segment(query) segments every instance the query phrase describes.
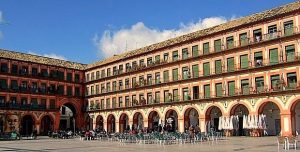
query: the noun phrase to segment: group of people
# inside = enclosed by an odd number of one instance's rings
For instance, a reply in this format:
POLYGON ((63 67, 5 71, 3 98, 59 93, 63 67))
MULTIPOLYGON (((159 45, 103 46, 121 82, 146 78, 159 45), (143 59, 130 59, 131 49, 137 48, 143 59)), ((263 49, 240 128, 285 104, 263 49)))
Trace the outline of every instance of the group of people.
POLYGON ((187 133, 189 133, 190 137, 190 138, 194 139, 196 134, 201 133, 200 127, 197 125, 193 126, 195 125, 190 125, 190 126, 188 129, 186 126, 185 131, 187 133))

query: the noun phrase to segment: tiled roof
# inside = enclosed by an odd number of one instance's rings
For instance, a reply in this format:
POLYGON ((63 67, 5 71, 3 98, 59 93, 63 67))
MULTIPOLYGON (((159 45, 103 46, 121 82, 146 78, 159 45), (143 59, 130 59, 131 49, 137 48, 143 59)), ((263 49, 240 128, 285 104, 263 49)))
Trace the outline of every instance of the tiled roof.
POLYGON ((274 17, 291 12, 298 11, 300 10, 300 2, 298 1, 296 2, 291 3, 276 8, 259 13, 258 13, 248 16, 234 20, 209 28, 201 30, 187 34, 174 38, 144 47, 131 51, 123 53, 119 55, 115 55, 113 56, 97 62, 90 64, 87 65, 87 69, 107 64, 115 61, 122 60, 125 58, 131 57, 140 54, 163 48, 181 43, 209 35, 215 33, 234 28, 251 23, 262 21, 262 20, 274 17))
POLYGON ((48 65, 52 66, 56 66, 60 67, 73 69, 80 70, 84 70, 86 66, 86 64, 84 64, 68 61, 57 59, 40 56, 17 52, 0 49, 0 58, 4 58, 18 60, 23 61, 36 63, 48 65))

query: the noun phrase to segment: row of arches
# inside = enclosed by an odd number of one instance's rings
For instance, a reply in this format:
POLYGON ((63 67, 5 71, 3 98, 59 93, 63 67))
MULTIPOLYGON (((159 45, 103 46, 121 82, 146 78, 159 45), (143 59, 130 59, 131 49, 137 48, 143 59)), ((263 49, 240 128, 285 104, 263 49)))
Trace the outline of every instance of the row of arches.
MULTIPOLYGON (((122 113, 119 118, 117 118, 112 114, 108 115, 106 122, 107 122, 106 131, 109 132, 116 132, 116 120, 118 119, 119 131, 120 132, 124 132, 131 129, 136 129, 143 128, 145 123, 147 123, 147 128, 150 130, 155 130, 159 129, 159 126, 169 124, 171 125, 170 131, 174 131, 179 130, 178 114, 176 110, 170 108, 162 117, 158 112, 154 110, 149 113, 146 119, 149 122, 145 122, 143 116, 140 112, 136 112, 133 116, 133 122, 131 127, 129 124, 129 117, 127 113, 122 113)), ((262 114, 266 115, 266 122, 267 130, 268 135, 278 135, 281 131, 282 126, 281 117, 282 110, 278 104, 272 101, 267 101, 269 102, 265 102, 258 107, 258 114, 262 114)), ((231 109, 229 115, 233 115, 238 116, 239 121, 239 127, 236 135, 244 135, 243 124, 244 115, 249 115, 251 110, 244 104, 235 104, 231 109)), ((214 105, 208 108, 205 113, 205 121, 211 121, 210 125, 217 131, 219 127, 219 118, 224 115, 220 107, 214 105)), ((185 129, 191 125, 195 126, 198 125, 200 126, 199 117, 199 113, 196 108, 191 107, 186 109, 182 118, 183 119, 184 127, 185 129)), ((291 117, 292 131, 294 135, 296 132, 300 132, 300 102, 294 104, 291 108, 291 117)), ((100 114, 96 119, 96 128, 104 128, 104 119, 100 114)))

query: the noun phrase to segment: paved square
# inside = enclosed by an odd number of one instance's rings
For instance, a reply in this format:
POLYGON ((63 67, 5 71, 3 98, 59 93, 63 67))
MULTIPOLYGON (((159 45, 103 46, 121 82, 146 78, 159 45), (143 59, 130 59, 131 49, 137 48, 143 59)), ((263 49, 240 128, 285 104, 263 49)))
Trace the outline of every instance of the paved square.
MULTIPOLYGON (((170 152, 181 151, 181 152, 198 151, 250 151, 264 152, 285 151, 281 149, 279 151, 277 148, 276 137, 264 137, 260 138, 242 137, 232 137, 227 140, 219 141, 210 141, 193 144, 177 144, 169 145, 147 144, 137 144, 133 143, 127 144, 123 144, 119 142, 112 142, 95 140, 93 141, 82 141, 78 139, 51 139, 47 137, 39 137, 39 140, 32 140, 10 141, 1 141, 0 151, 38 151, 53 152, 51 151, 60 152, 92 152, 96 151, 105 152, 119 152, 117 151, 128 152, 136 151, 145 152, 170 152)), ((298 145, 298 151, 300 148, 298 145)), ((294 149, 289 151, 295 151, 294 149)))

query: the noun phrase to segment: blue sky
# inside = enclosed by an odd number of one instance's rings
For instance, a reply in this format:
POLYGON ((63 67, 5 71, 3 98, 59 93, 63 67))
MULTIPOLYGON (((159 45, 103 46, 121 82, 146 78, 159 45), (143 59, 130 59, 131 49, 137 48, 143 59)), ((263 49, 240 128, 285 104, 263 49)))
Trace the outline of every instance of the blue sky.
POLYGON ((233 18, 240 17, 248 15, 288 3, 293 2, 293 0, 211 0, 204 1, 196 0, 127 0, 38 0, 0 0, 0 48, 11 50, 15 50, 26 53, 30 52, 41 55, 62 57, 68 60, 84 63, 91 63, 109 56, 120 53, 124 51, 133 49, 194 30, 198 28, 205 28, 217 24, 225 22, 233 18))

